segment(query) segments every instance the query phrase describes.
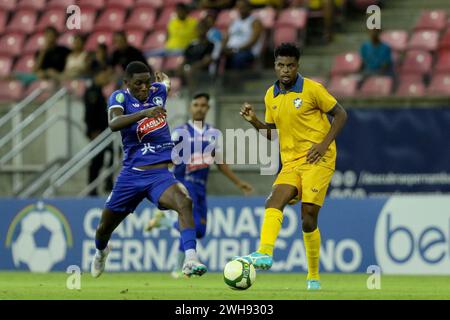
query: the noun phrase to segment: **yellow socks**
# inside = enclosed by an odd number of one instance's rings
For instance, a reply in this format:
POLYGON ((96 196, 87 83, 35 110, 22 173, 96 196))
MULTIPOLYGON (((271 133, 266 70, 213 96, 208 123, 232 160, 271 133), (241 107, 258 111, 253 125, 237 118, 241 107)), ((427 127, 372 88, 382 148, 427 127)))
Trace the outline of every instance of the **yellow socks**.
POLYGON ((308 271, 307 280, 319 280, 319 267, 320 245, 321 240, 319 228, 317 228, 313 231, 308 233, 304 232, 303 233, 304 242, 306 250, 306 254, 308 262, 308 271))
POLYGON ((279 210, 274 208, 266 208, 261 233, 260 242, 260 246, 257 252, 264 254, 273 255, 274 245, 282 224, 283 217, 283 213, 279 210))

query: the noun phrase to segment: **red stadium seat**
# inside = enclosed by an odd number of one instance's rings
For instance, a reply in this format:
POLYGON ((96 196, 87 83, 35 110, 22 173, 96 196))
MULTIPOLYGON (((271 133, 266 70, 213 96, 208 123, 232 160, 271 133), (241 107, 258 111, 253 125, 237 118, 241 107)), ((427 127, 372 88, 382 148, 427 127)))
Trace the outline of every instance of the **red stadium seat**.
POLYGON ((302 8, 288 8, 281 11, 275 24, 276 27, 285 26, 290 26, 294 27, 298 29, 303 29, 306 27, 308 16, 307 10, 306 10, 302 8))
POLYGON ((106 7, 109 8, 115 8, 123 10, 127 10, 134 5, 134 0, 107 0, 106 7))
POLYGON ((22 97, 23 93, 23 86, 20 81, 14 80, 0 80, 0 101, 3 102, 8 102, 17 101, 22 97))
POLYGON ((393 51, 402 52, 406 49, 407 45, 408 36, 408 32, 404 30, 393 30, 389 31, 383 31, 380 37, 382 42, 383 42, 389 45, 393 51))
POLYGON ((254 10, 254 15, 258 17, 262 24, 265 29, 270 29, 274 28, 275 24, 275 22, 276 12, 274 8, 270 7, 265 7, 265 8, 254 10))
POLYGON ((147 63, 151 66, 154 71, 159 71, 163 70, 164 58, 162 57, 150 57, 148 58, 147 59, 147 63))
POLYGON ((84 9, 93 9, 97 10, 101 9, 105 7, 105 0, 78 0, 78 5, 81 9, 82 13, 84 9))
POLYGON ((1 0, 0 3, 0 10, 7 11, 11 11, 15 9, 17 5, 17 0, 1 0))
POLYGON ((0 78, 7 77, 11 72, 12 64, 13 60, 12 57, 6 56, 0 56, 0 78))
POLYGON ((425 31, 417 31, 413 33, 409 41, 408 45, 408 49, 413 49, 433 51, 437 49, 438 48, 439 38, 439 31, 427 30, 425 31))
POLYGON ((216 21, 216 27, 222 30, 224 29, 227 30, 233 20, 237 18, 239 14, 237 10, 233 9, 229 9, 231 10, 221 10, 219 14, 216 21))
POLYGON ((436 65, 435 63, 434 73, 450 73, 450 48, 446 50, 440 51, 438 55, 436 65))
POLYGON ((163 3, 163 0, 137 0, 135 6, 135 8, 153 8, 157 9, 162 7, 163 3))
POLYGON ((442 37, 439 43, 439 48, 442 49, 446 49, 446 48, 450 49, 450 26, 448 29, 442 37))
POLYGON ((37 25, 36 31, 42 31, 48 26, 52 26, 56 28, 59 32, 62 32, 66 27, 66 12, 59 9, 52 9, 45 12, 40 19, 37 25))
POLYGON ((359 54, 355 52, 348 52, 335 56, 333 66, 330 74, 333 76, 339 74, 343 75, 345 74, 349 74, 358 72, 361 68, 362 64, 362 60, 359 54))
POLYGON ((165 7, 162 12, 159 16, 155 25, 155 29, 160 30, 167 30, 167 26, 169 21, 175 16, 175 8, 173 7, 165 7))
POLYGON ((418 78, 413 76, 411 77, 403 77, 400 79, 400 83, 396 93, 397 96, 409 96, 407 97, 416 96, 423 96, 425 93, 425 87, 423 82, 421 78, 420 77, 418 78))
POLYGON ((423 11, 420 16, 414 28, 416 30, 431 30, 442 31, 446 27, 447 23, 447 13, 443 10, 430 10, 428 11, 423 11))
POLYGON ((145 31, 139 30, 127 30, 126 34, 127 38, 129 44, 139 49, 142 49, 143 44, 145 35, 145 31))
POLYGON ((45 40, 43 32, 39 32, 34 34, 26 41, 26 42, 25 46, 22 52, 26 54, 30 53, 34 53, 40 49, 44 44, 45 40))
POLYGON ((83 8, 81 11, 81 29, 80 31, 84 33, 89 33, 93 31, 94 30, 95 22, 97 14, 96 9, 90 8, 83 8))
POLYGON ((34 54, 28 54, 21 56, 15 64, 13 70, 15 72, 25 73, 29 73, 33 72, 33 70, 35 63, 35 58, 34 54))
POLYGON ((432 57, 430 53, 426 51, 418 50, 411 50, 406 53, 402 66, 400 70, 402 74, 418 74, 423 75, 429 73, 431 69, 432 61, 432 57))
POLYGON ((282 43, 291 42, 295 43, 298 39, 298 31, 295 27, 287 26, 282 26, 274 29, 273 38, 273 43, 275 47, 276 47, 282 44, 282 43))
POLYGON ((113 8, 111 9, 106 9, 100 16, 95 26, 95 31, 118 31, 123 29, 125 18, 126 12, 120 9, 113 8))
POLYGON ((440 74, 434 75, 428 88, 427 93, 430 95, 444 95, 449 96, 450 94, 450 73, 446 73, 448 74, 440 74))
POLYGON ((15 12, 13 18, 9 23, 7 27, 7 32, 19 32, 29 34, 35 31, 36 24, 37 18, 37 13, 32 10, 20 10, 15 12))
POLYGON ((20 33, 7 33, 9 34, 4 34, 0 39, 0 54, 6 54, 4 55, 14 56, 18 55, 22 52, 23 46, 25 39, 25 35, 20 33))
POLYGON ((164 64, 163 70, 171 71, 175 71, 176 70, 183 64, 184 58, 183 56, 170 56, 165 59, 164 64))
POLYGON ((64 82, 64 86, 67 88, 70 93, 80 98, 83 97, 85 91, 87 86, 86 83, 86 81, 76 79, 78 80, 74 80, 66 81, 64 82))
POLYGON ((35 11, 40 11, 44 9, 46 4, 47 0, 20 0, 15 8, 16 10, 21 9, 27 9, 35 11))
POLYGON ((125 29, 130 29, 147 31, 153 29, 156 19, 156 11, 152 8, 140 8, 134 10, 131 14, 127 20, 125 24, 125 29))
POLYGON ((77 5, 77 1, 75 0, 49 0, 48 4, 46 6, 46 10, 53 9, 57 9, 61 10, 65 12, 67 8, 71 5, 77 5))
POLYGON ((7 17, 7 12, 5 11, 0 11, 0 34, 1 34, 5 31, 6 27, 7 17))
POLYGON ((353 76, 341 76, 337 75, 332 78, 329 85, 328 89, 331 93, 337 97, 348 97, 355 96, 356 94, 358 82, 357 78, 353 76))
POLYGON ((167 40, 167 35, 165 31, 161 30, 157 30, 148 35, 144 42, 143 46, 143 50, 145 51, 150 50, 164 48, 166 40, 167 40))
POLYGON ((365 96, 387 96, 391 94, 393 87, 393 79, 388 76, 371 76, 365 80, 360 89, 360 93, 365 96))
POLYGON ((103 43, 107 45, 109 47, 111 47, 112 43, 112 39, 113 35, 112 32, 104 31, 98 31, 89 36, 86 43, 86 50, 91 51, 97 50, 98 44, 103 43))
POLYGON ((62 33, 60 37, 58 39, 58 44, 64 46, 68 48, 72 48, 73 44, 73 39, 75 34, 77 34, 77 31, 73 31, 69 32, 66 32, 62 33))

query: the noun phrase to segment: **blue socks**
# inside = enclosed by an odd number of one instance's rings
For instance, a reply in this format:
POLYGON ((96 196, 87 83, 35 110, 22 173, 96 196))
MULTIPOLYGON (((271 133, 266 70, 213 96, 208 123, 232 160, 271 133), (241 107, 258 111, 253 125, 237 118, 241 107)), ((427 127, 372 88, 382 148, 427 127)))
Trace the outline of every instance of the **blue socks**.
POLYGON ((104 250, 106 247, 108 243, 108 241, 104 241, 96 239, 95 240, 95 244, 97 249, 100 250, 104 250))
POLYGON ((189 249, 196 249, 196 232, 195 228, 186 228, 188 229, 181 230, 180 235, 181 233, 181 240, 185 251, 189 249))

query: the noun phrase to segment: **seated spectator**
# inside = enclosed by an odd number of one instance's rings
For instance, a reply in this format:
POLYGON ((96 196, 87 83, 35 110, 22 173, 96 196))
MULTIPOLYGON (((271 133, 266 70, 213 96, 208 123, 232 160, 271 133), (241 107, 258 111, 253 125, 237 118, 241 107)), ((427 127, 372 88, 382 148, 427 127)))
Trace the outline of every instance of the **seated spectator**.
POLYGON ((199 71, 203 71, 208 72, 209 66, 212 61, 212 53, 215 45, 208 40, 207 35, 208 30, 206 21, 201 21, 197 27, 198 35, 198 39, 191 42, 187 48, 184 53, 184 62, 181 67, 180 74, 185 82, 197 76, 199 71))
POLYGON ((75 35, 74 38, 72 51, 67 57, 65 68, 63 74, 63 79, 74 79, 82 77, 86 75, 88 71, 89 63, 89 56, 88 52, 84 50, 84 46, 86 41, 86 37, 81 35, 75 35))
POLYGON ((363 43, 360 49, 360 54, 362 58, 363 64, 363 73, 364 77, 372 75, 387 75, 392 76, 394 75, 392 58, 391 49, 388 45, 382 42, 380 38, 381 30, 379 29, 370 30, 370 40, 363 43))
POLYGON ((59 79, 61 75, 65 68, 67 56, 69 55, 70 51, 67 47, 61 46, 57 44, 57 40, 59 35, 57 31, 54 27, 46 27, 44 35, 44 43, 43 47, 38 52, 35 65, 34 70, 38 78, 43 79, 59 79))
POLYGON ((260 55, 263 44, 263 39, 262 34, 263 28, 261 23, 255 16, 251 15, 252 8, 247 0, 238 0, 237 4, 237 8, 239 12, 239 18, 238 18, 232 22, 223 41, 223 50, 226 60, 226 69, 244 69, 250 67, 254 60, 260 55))
POLYGON ((270 6, 277 9, 282 9, 285 5, 285 0, 249 0, 250 5, 254 8, 263 8, 267 6, 270 6))
MULTIPOLYGON (((93 74, 92 83, 86 90, 84 96, 85 111, 86 135, 92 141, 108 127, 107 102, 102 90, 110 81, 111 73, 111 69, 107 67, 103 68, 100 67, 92 70, 93 74)), ((111 145, 92 159, 89 168, 89 183, 91 183, 97 179, 104 164, 104 156, 107 151, 111 152, 110 162, 109 165, 112 166, 113 154, 111 145)), ((111 191, 113 186, 112 175, 107 178, 105 187, 106 191, 111 191)), ((97 190, 95 189, 90 192, 90 196, 97 196, 97 190)))
POLYGON ((199 3, 199 8, 203 9, 207 9, 214 10, 217 12, 224 9, 230 9, 234 7, 236 3, 236 0, 200 0, 199 3))
POLYGON ((90 70, 101 70, 106 69, 112 64, 110 60, 110 58, 108 54, 108 50, 106 44, 102 43, 100 44, 99 44, 91 60, 90 65, 90 70))
POLYGON ((177 3, 176 8, 176 16, 168 22, 168 38, 165 47, 166 53, 171 54, 182 54, 187 47, 193 40, 197 38, 197 19, 188 16, 189 11, 187 5, 183 3, 177 3))
POLYGON ((217 67, 219 62, 220 56, 222 50, 222 46, 223 36, 220 30, 216 26, 215 28, 215 24, 217 17, 217 12, 210 10, 205 17, 203 21, 206 25, 207 30, 207 37, 210 42, 213 43, 214 47, 213 51, 211 54, 212 62, 209 69, 210 74, 214 75, 217 71, 217 67))
POLYGON ((112 67, 120 67, 121 71, 124 71, 126 67, 130 62, 134 61, 138 61, 142 62, 148 66, 148 64, 142 52, 138 49, 134 47, 129 44, 125 32, 119 31, 114 34, 113 41, 115 49, 112 55, 111 61, 112 67))

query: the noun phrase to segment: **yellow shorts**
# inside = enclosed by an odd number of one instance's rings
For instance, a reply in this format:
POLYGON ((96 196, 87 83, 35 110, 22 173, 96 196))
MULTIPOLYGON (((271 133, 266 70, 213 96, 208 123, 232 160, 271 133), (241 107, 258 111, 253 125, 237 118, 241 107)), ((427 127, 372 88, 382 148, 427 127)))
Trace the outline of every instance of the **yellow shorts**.
POLYGON ((334 170, 323 166, 305 163, 303 162, 295 161, 290 163, 284 164, 273 185, 286 184, 296 187, 298 191, 297 197, 289 202, 289 204, 293 204, 297 202, 301 199, 303 203, 311 203, 322 206, 332 177, 334 173, 334 170))

